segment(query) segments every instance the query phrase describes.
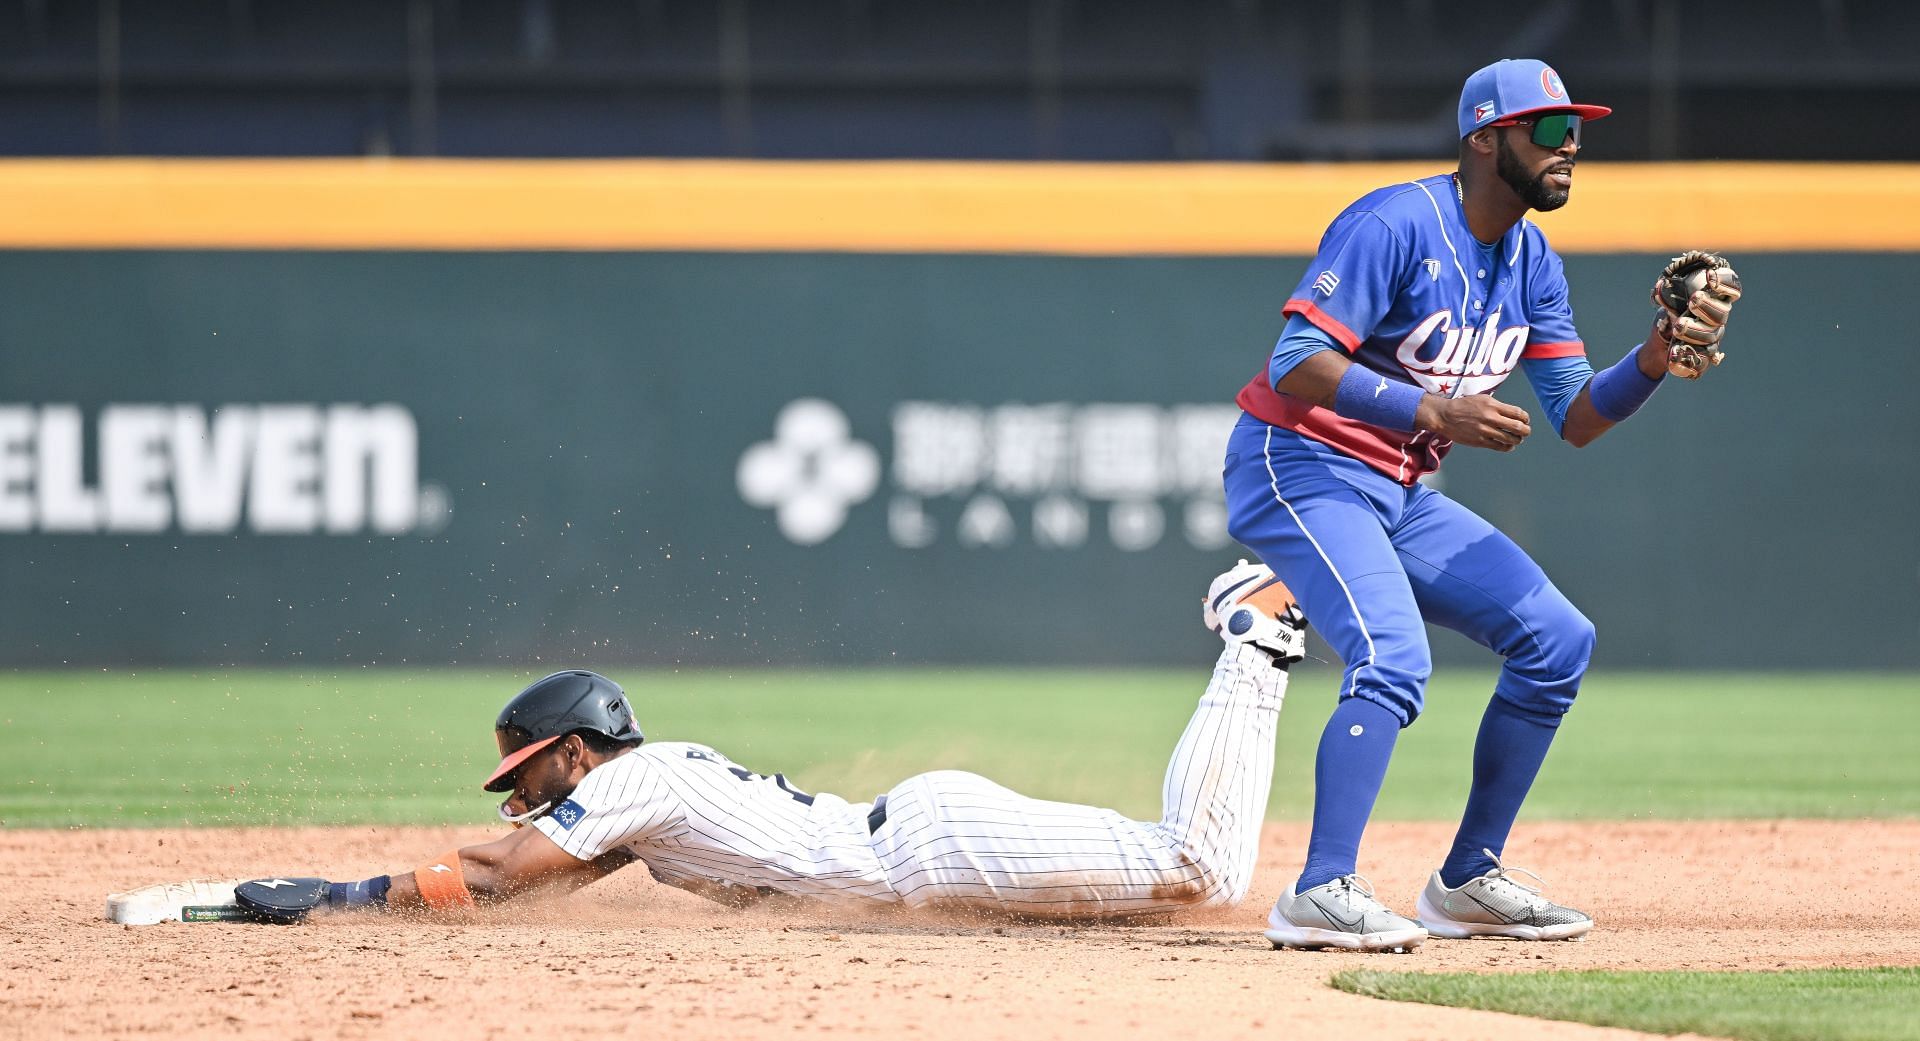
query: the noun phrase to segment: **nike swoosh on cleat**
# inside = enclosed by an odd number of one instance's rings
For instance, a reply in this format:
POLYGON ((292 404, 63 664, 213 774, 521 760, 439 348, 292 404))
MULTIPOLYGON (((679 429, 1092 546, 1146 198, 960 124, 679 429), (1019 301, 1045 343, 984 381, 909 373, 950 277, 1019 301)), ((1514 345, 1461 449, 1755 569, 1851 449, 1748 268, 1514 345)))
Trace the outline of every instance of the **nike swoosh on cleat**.
POLYGON ((1216 596, 1212 603, 1213 608, 1217 612, 1223 602, 1237 590, 1258 579, 1258 574, 1247 578, 1229 587, 1216 596))
POLYGON ((1344 920, 1318 901, 1312 898, 1308 898, 1308 902, 1314 906, 1327 920, 1340 927, 1342 931, 1359 934, 1363 932, 1364 912, 1351 923, 1344 920))
POLYGON ((1530 908, 1527 920, 1518 919, 1506 914, 1468 894, 1460 894, 1478 906, 1494 919, 1509 924, 1530 924, 1534 914, 1530 908))
POLYGON ((1272 576, 1268 580, 1252 591, 1248 595, 1245 599, 1250 600, 1256 599, 1261 593, 1273 587, 1282 585, 1278 576, 1272 576))

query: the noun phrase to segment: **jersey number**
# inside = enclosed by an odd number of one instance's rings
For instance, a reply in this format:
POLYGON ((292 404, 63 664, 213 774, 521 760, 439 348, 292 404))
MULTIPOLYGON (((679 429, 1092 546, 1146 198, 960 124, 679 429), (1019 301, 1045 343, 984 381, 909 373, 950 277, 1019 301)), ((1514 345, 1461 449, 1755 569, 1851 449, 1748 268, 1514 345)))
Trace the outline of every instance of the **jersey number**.
MULTIPOLYGON (((796 788, 780 772, 768 777, 734 765, 726 765, 727 772, 744 782, 770 780, 782 791, 803 805, 812 806, 815 800, 814 796, 796 788)), ((691 750, 686 753, 687 758, 713 762, 725 761, 696 750, 691 750)))
POLYGON ((743 781, 752 781, 771 780, 779 788, 799 803, 810 806, 814 803, 814 796, 796 788, 781 774, 777 773, 769 778, 736 766, 729 766, 727 771, 743 781))

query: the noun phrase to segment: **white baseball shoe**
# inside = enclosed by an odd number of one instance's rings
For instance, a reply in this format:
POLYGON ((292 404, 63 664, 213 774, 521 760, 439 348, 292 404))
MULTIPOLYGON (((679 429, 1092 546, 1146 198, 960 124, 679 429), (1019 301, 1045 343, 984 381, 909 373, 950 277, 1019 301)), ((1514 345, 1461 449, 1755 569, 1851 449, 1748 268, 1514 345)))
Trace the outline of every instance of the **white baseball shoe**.
POLYGON ((1274 655, 1276 663, 1283 666, 1305 657, 1305 618, 1290 590, 1263 564, 1251 564, 1242 558, 1236 566, 1215 578, 1203 603, 1203 621, 1208 629, 1218 634, 1229 644, 1252 644, 1274 655))
POLYGON ((1454 939, 1481 937, 1502 937, 1525 940, 1579 940, 1595 925, 1590 915, 1552 902, 1541 895, 1540 888, 1512 877, 1515 871, 1543 884, 1540 877, 1524 869, 1502 865, 1489 849, 1487 855, 1494 858, 1495 869, 1454 889, 1446 888, 1437 869, 1416 901, 1420 923, 1435 937, 1454 939))
POLYGON ((1420 923, 1397 914, 1376 900, 1369 882, 1357 872, 1297 894, 1290 888, 1269 914, 1269 929, 1263 934, 1276 948, 1311 949, 1335 948, 1370 952, 1387 951, 1409 952, 1428 938, 1428 932, 1420 923))

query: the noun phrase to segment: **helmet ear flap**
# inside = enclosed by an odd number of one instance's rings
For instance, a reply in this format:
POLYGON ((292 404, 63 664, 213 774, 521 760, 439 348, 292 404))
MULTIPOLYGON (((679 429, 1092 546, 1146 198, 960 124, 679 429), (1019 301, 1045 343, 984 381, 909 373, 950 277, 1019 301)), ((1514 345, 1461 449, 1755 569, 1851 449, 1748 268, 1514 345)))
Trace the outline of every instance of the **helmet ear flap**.
POLYGON ((627 740, 643 737, 631 705, 621 692, 621 696, 617 696, 606 703, 606 713, 608 725, 603 732, 608 736, 617 740, 627 740))

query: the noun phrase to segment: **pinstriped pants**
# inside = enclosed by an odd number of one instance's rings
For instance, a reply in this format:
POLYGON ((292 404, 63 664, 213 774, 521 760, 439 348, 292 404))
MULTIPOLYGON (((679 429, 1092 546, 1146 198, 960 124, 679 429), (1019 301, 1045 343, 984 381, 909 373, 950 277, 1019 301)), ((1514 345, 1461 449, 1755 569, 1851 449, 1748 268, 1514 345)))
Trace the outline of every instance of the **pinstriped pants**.
POLYGON ((1265 653, 1240 646, 1224 651, 1169 764, 1163 789, 1164 815, 1154 822, 1132 820, 1114 810, 1028 798, 976 774, 943 770, 911 777, 886 794, 887 819, 871 838, 891 885, 908 907, 989 911, 1050 918, 1117 917, 1170 911, 1186 907, 1238 903, 1249 890, 1271 783, 1277 720, 1288 678, 1265 653))

